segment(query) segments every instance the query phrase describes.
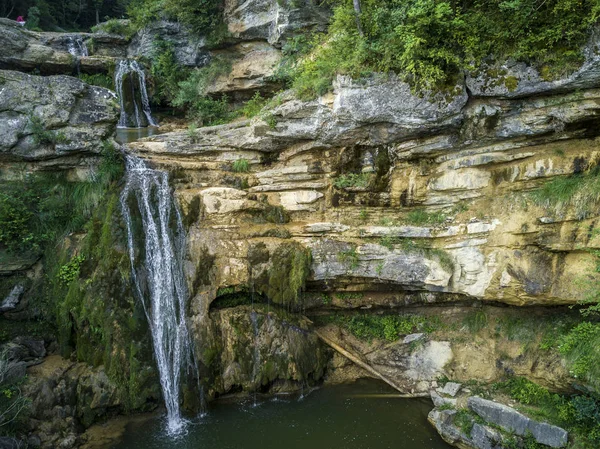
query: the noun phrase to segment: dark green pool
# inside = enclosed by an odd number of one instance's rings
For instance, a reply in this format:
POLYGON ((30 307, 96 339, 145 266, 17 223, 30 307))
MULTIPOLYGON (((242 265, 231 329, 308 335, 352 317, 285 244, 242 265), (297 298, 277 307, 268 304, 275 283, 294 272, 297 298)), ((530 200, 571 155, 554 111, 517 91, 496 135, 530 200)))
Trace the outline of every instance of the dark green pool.
POLYGON ((266 399, 255 406, 253 399, 242 401, 219 401, 212 404, 209 413, 203 418, 189 424, 187 434, 176 439, 164 437, 163 424, 159 418, 129 425, 121 442, 113 446, 114 449, 329 449, 446 449, 451 447, 441 440, 426 418, 433 404, 425 400, 370 396, 395 393, 387 385, 374 381, 364 380, 351 384, 321 388, 302 398, 282 396, 266 399))

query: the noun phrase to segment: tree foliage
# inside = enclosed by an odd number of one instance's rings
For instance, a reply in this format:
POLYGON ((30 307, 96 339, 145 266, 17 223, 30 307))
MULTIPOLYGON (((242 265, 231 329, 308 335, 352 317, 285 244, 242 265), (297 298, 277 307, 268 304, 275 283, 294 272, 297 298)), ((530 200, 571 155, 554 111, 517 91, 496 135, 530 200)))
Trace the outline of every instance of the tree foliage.
POLYGON ((19 16, 23 16, 27 22, 27 27, 34 29, 38 28, 43 30, 56 31, 88 30, 97 23, 97 19, 101 21, 111 18, 123 18, 126 13, 126 9, 130 0, 0 0, 0 16, 15 19, 19 16))

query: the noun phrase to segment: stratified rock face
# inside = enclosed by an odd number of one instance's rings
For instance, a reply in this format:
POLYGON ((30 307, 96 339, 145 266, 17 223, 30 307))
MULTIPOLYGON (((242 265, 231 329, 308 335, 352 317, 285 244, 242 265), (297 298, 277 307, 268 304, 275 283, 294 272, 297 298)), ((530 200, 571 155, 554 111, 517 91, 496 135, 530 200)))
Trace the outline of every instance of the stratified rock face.
POLYGON ((69 53, 66 39, 71 35, 59 35, 55 33, 36 33, 26 29, 11 20, 0 18, 0 69, 9 70, 17 70, 29 72, 36 71, 43 75, 68 74, 75 74, 79 71, 86 73, 106 73, 111 65, 110 61, 100 57, 78 57, 69 53))
POLYGON ((225 22, 232 37, 244 40, 266 40, 272 44, 278 45, 298 32, 304 33, 312 29, 319 30, 325 30, 330 17, 330 12, 327 8, 320 6, 313 0, 304 1, 286 0, 281 1, 273 0, 225 0, 225 22))
POLYGON ((299 101, 287 92, 279 96, 274 107, 251 121, 202 129, 193 138, 181 132, 156 136, 132 145, 134 150, 160 164, 186 170, 176 190, 189 217, 192 261, 203 251, 215 258, 214 287, 249 284, 250 263, 247 255, 257 243, 265 243, 272 255, 276 247, 291 238, 310 249, 313 255, 309 288, 394 292, 377 296, 373 305, 472 298, 516 304, 571 304, 583 296, 577 281, 583 272, 591 273, 591 257, 580 248, 598 248, 600 239, 586 232, 597 216, 593 210, 583 214, 576 208, 559 209, 535 204, 529 192, 555 178, 580 172, 598 163, 599 90, 592 89, 570 92, 561 87, 540 96, 515 99, 470 97, 464 85, 458 84, 451 93, 414 95, 407 85, 393 76, 374 76, 361 82, 339 78, 333 94, 311 101, 299 101), (232 161, 243 157, 248 163, 248 172, 234 172, 232 161))
POLYGON ((207 88, 207 94, 226 94, 236 100, 248 100, 254 92, 260 91, 264 94, 271 93, 280 86, 276 83, 270 81, 269 77, 273 76, 281 57, 281 51, 264 42, 256 41, 252 42, 243 42, 216 54, 232 60, 232 66, 230 72, 217 78, 214 83, 207 88))
POLYGON ((112 138, 118 117, 118 105, 115 94, 107 89, 88 85, 75 78, 64 76, 41 77, 10 71, 0 71, 0 159, 4 161, 39 161, 98 154, 102 149, 102 140, 112 138))

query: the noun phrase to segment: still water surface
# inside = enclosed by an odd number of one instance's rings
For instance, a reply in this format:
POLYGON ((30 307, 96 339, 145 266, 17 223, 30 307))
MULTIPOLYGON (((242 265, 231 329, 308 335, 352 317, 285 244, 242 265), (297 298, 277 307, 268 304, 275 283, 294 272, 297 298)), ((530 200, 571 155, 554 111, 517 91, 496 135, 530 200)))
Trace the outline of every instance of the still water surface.
POLYGON ((145 137, 148 137, 153 135, 158 134, 158 128, 149 126, 150 127, 136 128, 117 128, 115 135, 115 140, 120 143, 124 144, 133 142, 145 137))
POLYGON ((395 392, 386 385, 375 381, 364 380, 351 384, 321 388, 300 399, 296 397, 280 396, 257 401, 256 406, 252 397, 244 401, 221 400, 212 404, 206 416, 190 424, 186 434, 176 439, 164 436, 164 424, 160 418, 129 424, 122 440, 111 448, 116 449, 338 449, 447 449, 451 447, 442 440, 425 418, 433 406, 429 401, 416 399, 402 399, 386 396, 395 392))

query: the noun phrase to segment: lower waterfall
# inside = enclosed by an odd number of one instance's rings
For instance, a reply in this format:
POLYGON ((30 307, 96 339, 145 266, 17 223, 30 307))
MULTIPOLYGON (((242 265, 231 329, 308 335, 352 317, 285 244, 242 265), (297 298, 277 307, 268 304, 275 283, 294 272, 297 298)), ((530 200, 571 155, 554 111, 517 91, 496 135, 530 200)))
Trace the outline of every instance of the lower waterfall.
POLYGON ((185 426, 185 420, 181 417, 180 402, 180 382, 185 370, 196 370, 191 341, 185 318, 188 293, 184 277, 181 256, 185 243, 185 234, 179 209, 170 189, 166 172, 149 168, 141 158, 126 155, 126 183, 121 196, 122 210, 127 229, 133 284, 138 297, 142 301, 152 337, 154 351, 167 412, 167 430, 169 434, 178 434, 185 426))

